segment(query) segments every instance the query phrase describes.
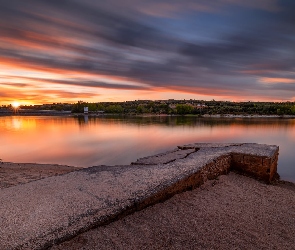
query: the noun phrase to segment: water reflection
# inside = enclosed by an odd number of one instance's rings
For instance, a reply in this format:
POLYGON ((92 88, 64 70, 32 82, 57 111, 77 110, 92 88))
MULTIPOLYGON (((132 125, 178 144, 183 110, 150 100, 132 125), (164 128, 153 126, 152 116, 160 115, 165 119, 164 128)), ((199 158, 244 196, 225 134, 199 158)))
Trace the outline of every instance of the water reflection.
POLYGON ((138 158, 172 149, 177 145, 196 142, 253 142, 280 145, 279 170, 282 178, 295 181, 295 158, 292 151, 295 140, 295 119, 274 119, 270 118, 264 119, 219 118, 173 117, 166 116, 150 117, 110 117, 106 116, 94 117, 85 115, 77 117, 26 117, 16 116, 0 118, 0 131, 1 137, 0 158, 6 161, 25 162, 58 163, 86 167, 94 165, 103 165, 128 164, 138 158))

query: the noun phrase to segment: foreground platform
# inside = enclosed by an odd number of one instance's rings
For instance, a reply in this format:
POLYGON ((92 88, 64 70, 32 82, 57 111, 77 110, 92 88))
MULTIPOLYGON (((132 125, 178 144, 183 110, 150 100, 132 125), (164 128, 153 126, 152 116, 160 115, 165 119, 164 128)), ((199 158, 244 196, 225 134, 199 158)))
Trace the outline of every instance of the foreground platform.
POLYGON ((177 193, 198 187, 209 179, 213 179, 234 169, 250 175, 269 183, 276 177, 276 171, 278 155, 278 147, 274 146, 254 144, 192 144, 181 146, 176 150, 155 156, 140 159, 131 165, 125 166, 98 166, 40 180, 21 185, 3 189, 0 192, 1 205, 0 210, 1 217, 0 222, 0 249, 42 249, 70 238, 93 227, 107 224, 135 211, 140 210, 148 206, 167 199, 177 193))

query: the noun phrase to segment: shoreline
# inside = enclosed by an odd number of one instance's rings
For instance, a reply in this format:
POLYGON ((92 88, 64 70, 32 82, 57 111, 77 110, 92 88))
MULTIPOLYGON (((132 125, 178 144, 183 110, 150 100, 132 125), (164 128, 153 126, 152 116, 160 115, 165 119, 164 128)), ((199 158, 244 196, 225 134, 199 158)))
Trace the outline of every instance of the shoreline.
POLYGON ((92 117, 112 117, 110 116, 119 117, 185 117, 208 118, 248 118, 246 119, 255 118, 265 118, 288 119, 295 119, 295 115, 268 115, 246 114, 237 115, 233 114, 202 114, 204 115, 196 114, 188 114, 184 115, 172 114, 155 114, 151 113, 141 114, 120 114, 106 113, 102 114, 98 113, 73 113, 66 111, 37 111, 35 112, 15 112, 17 113, 11 112, 8 113, 4 112, 0 112, 0 117, 21 116, 51 116, 55 117, 59 116, 64 117, 81 117, 85 116, 92 117))

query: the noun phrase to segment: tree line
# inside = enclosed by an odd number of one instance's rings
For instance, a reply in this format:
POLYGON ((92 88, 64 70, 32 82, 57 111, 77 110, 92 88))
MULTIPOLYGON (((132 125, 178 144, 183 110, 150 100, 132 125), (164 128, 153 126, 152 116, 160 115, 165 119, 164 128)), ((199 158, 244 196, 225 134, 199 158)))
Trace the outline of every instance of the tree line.
POLYGON ((184 115, 188 114, 197 115, 202 115, 206 114, 210 115, 214 115, 218 114, 223 115, 227 114, 238 115, 295 115, 295 102, 239 102, 217 101, 199 101, 195 100, 191 101, 180 100, 176 100, 172 102, 158 101, 133 101, 117 103, 115 102, 109 103, 111 102, 91 103, 79 102, 73 105, 72 112, 75 113, 80 113, 84 112, 84 107, 87 106, 90 112, 101 112, 117 114, 173 114, 184 115))
MULTIPOLYGON (((20 106, 20 109, 66 111, 74 113, 84 113, 84 107, 88 107, 90 113, 128 114, 159 114, 182 115, 216 115, 218 114, 223 115, 229 114, 236 115, 295 115, 295 102, 239 102, 219 101, 211 100, 213 101, 197 100, 177 100, 172 99, 168 100, 153 101, 149 100, 141 100, 121 102, 95 102, 93 103, 81 101, 72 104, 66 103, 58 103, 38 105, 26 105, 20 106)), ((12 108, 11 105, 1 105, 0 110, 8 110, 12 108)))

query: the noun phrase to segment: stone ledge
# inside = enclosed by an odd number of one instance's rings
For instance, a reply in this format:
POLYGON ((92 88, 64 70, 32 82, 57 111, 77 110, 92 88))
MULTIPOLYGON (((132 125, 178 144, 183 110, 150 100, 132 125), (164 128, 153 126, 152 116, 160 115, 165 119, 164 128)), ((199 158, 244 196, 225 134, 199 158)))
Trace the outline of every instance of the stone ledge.
POLYGON ((70 238, 93 227, 104 225, 143 208, 167 199, 177 193, 198 187, 208 179, 213 179, 221 174, 225 174, 232 169, 237 169, 269 183, 274 177, 276 173, 278 154, 278 147, 274 146, 254 144, 196 144, 181 146, 177 150, 155 156, 148 157, 138 160, 136 165, 120 166, 98 166, 80 170, 63 175, 48 178, 13 187, 0 190, 1 205, 0 210, 0 249, 43 249, 56 243, 70 238))

